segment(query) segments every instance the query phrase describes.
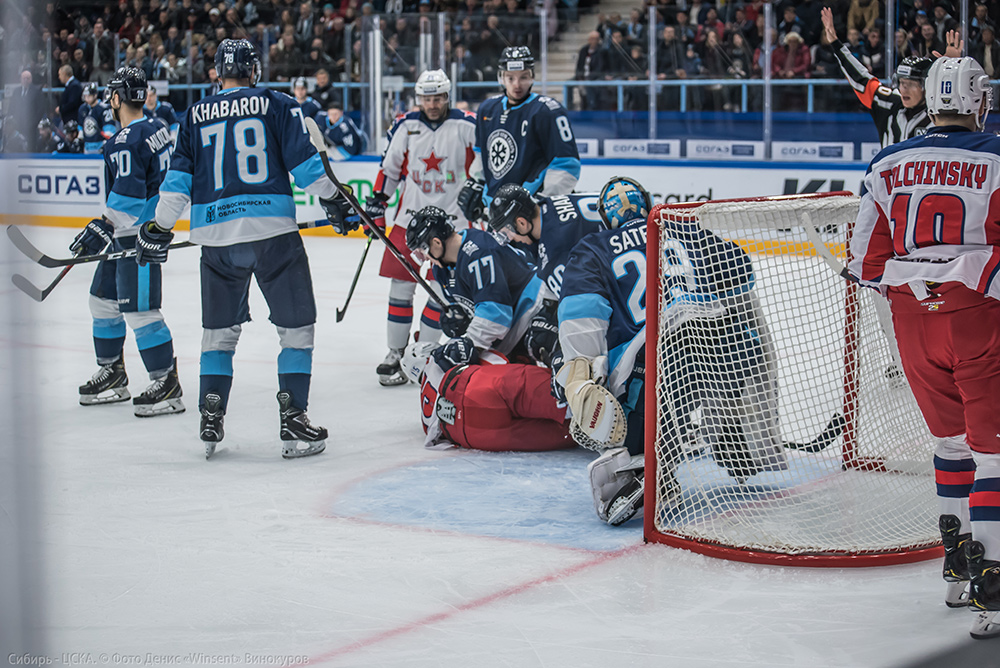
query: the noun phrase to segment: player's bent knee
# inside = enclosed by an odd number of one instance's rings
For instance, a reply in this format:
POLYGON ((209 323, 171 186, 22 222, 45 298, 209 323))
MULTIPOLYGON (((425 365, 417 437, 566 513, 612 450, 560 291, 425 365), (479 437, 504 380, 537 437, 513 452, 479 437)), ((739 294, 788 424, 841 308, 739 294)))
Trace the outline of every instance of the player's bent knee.
POLYGON ((113 319, 119 317, 121 313, 116 300, 104 299, 90 294, 89 301, 89 306, 92 317, 96 319, 113 319))
POLYGON ((127 324, 134 332, 144 327, 165 321, 160 309, 155 309, 147 311, 125 312, 123 314, 127 324))
POLYGON ((234 352, 236 348, 241 332, 241 325, 234 325, 230 327, 218 329, 203 329, 202 348, 202 352, 215 351, 219 351, 234 352))

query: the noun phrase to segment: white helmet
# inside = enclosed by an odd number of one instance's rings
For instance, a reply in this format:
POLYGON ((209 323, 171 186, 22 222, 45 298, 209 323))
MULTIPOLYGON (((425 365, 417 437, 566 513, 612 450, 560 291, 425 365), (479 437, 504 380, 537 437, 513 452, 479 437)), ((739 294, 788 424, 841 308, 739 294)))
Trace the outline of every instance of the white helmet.
POLYGON ((989 84, 989 78, 980 64, 970 57, 956 58, 943 58, 938 59, 931 65, 926 78, 925 91, 927 112, 932 115, 951 113, 962 115, 976 115, 979 129, 985 124, 985 113, 978 119, 983 101, 987 99, 986 112, 991 104, 991 90, 989 84))
POLYGON ((428 70, 422 73, 418 78, 415 85, 415 92, 418 96, 442 94, 449 95, 451 90, 451 82, 443 70, 440 69, 436 70, 428 70))
POLYGON ((438 347, 438 343, 428 342, 418 342, 410 343, 405 350, 400 361, 401 370, 412 381, 419 384, 421 376, 429 362, 431 352, 438 347))

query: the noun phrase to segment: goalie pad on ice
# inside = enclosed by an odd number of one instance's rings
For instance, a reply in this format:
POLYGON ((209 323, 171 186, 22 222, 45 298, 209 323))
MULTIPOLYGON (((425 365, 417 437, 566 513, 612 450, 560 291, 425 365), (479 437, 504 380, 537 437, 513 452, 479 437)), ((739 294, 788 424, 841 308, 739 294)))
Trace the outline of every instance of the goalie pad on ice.
POLYGON ((645 460, 642 455, 630 456, 626 448, 616 448, 605 452, 587 466, 591 485, 595 511, 602 521, 609 522, 609 509, 613 502, 637 482, 641 485, 645 460))
POLYGON ((595 381, 594 369, 606 368, 607 362, 606 358, 598 358, 593 362, 583 357, 578 357, 566 363, 559 372, 561 383, 566 388, 566 400, 572 414, 570 422, 570 433, 574 440, 583 447, 598 451, 619 446, 624 442, 627 432, 627 427, 623 408, 609 390, 595 381))

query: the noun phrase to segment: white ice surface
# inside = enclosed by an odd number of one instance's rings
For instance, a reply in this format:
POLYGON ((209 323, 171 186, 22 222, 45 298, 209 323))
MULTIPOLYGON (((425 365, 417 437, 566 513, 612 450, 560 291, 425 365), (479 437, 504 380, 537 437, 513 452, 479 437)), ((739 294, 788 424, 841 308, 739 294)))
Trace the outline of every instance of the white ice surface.
MULTIPOLYGON (((310 416, 332 432, 326 453, 299 461, 282 461, 277 436, 275 361, 279 343, 257 288, 235 360, 235 382, 221 451, 206 463, 197 433, 198 357, 201 337, 197 249, 174 251, 165 269, 164 313, 174 336, 188 413, 144 420, 132 417, 130 405, 80 407, 75 389, 95 371, 87 300, 92 267, 76 267, 42 305, 23 298, 17 345, 35 348, 38 385, 28 389, 39 407, 44 484, 42 506, 49 655, 83 651, 93 655, 177 655, 196 664, 236 659, 240 665, 290 655, 314 666, 538 666, 896 666, 967 641, 972 614, 945 608, 938 562, 873 569, 794 569, 730 563, 663 546, 643 546, 638 520, 612 531, 593 515, 584 469, 590 453, 577 451, 529 456, 423 450, 415 386, 381 388, 373 371, 384 355, 387 280, 376 277, 381 251, 372 253, 345 321, 334 322, 361 253, 361 240, 307 238, 319 309, 310 416)), ((30 227, 26 232, 44 251, 63 256, 71 231, 30 227)), ((25 261, 3 267, 0 290, 14 290, 7 275, 14 269, 43 285, 56 274, 25 261)), ((125 355, 134 395, 147 381, 130 332, 125 355)))

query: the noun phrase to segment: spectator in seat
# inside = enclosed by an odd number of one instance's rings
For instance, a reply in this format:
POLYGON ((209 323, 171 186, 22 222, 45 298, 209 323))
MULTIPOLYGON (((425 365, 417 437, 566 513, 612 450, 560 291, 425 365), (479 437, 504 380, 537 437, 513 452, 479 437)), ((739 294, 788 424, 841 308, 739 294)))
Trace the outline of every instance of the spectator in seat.
POLYGON ((982 23, 980 29, 980 41, 972 48, 971 53, 972 57, 982 65, 984 70, 991 80, 1000 78, 1000 49, 995 39, 994 28, 991 23, 982 23))
POLYGON ((777 28, 778 36, 778 41, 783 44, 786 36, 791 32, 795 32, 801 35, 804 31, 804 27, 801 20, 797 16, 795 5, 789 4, 783 9, 783 18, 778 24, 777 28))
POLYGON ((919 56, 935 59, 934 53, 944 53, 945 47, 943 43, 938 38, 934 26, 929 23, 925 23, 921 28, 921 38, 915 45, 915 54, 919 56))
MULTIPOLYGON (((662 39, 659 43, 656 55, 656 62, 657 78, 661 80, 685 78, 687 73, 684 69, 685 47, 676 37, 675 26, 668 25, 663 28, 662 39)), ((660 103, 663 109, 679 109, 679 87, 673 86, 665 86, 660 88, 660 103)))
POLYGON ((115 53, 113 36, 106 31, 105 24, 102 19, 97 19, 94 24, 93 36, 91 40, 91 52, 89 57, 94 78, 100 85, 104 86, 113 74, 115 53))
POLYGON ((640 9, 632 9, 630 13, 630 19, 625 28, 625 36, 626 40, 629 45, 644 45, 646 40, 646 27, 642 20, 642 15, 640 9))
POLYGON ((790 32, 785 37, 783 45, 775 49, 772 55, 772 73, 775 77, 787 79, 794 78, 808 78, 811 66, 811 59, 809 47, 805 46, 802 38, 798 33, 790 32))
POLYGON ((895 34, 896 45, 894 56, 895 60, 892 70, 894 72, 902 60, 915 54, 911 41, 909 32, 902 28, 898 28, 895 34))
POLYGON ((742 32, 738 31, 731 32, 725 48, 728 63, 727 74, 732 77, 740 79, 748 78, 752 69, 752 62, 753 54, 742 32))
POLYGON ((986 4, 980 2, 975 5, 974 14, 970 22, 968 30, 968 39, 970 46, 974 46, 981 41, 981 34, 982 26, 987 23, 991 23, 989 16, 989 10, 986 4))
POLYGON ((695 27, 691 25, 688 12, 682 11, 678 11, 676 15, 676 24, 675 29, 677 38, 685 45, 694 41, 696 33, 695 27))
MULTIPOLYGON (((601 40, 600 33, 596 30, 589 33, 587 44, 582 47, 578 54, 575 71, 575 79, 579 81, 594 81, 599 79, 606 68, 604 60, 604 52, 601 46, 601 40)), ((599 99, 598 88, 593 86, 579 87, 579 93, 581 101, 581 108, 585 110, 595 110, 599 108, 599 99)))
POLYGON ((881 40, 881 30, 876 28, 869 31, 867 37, 866 50, 868 54, 868 61, 866 64, 873 75, 878 78, 883 79, 887 77, 885 65, 885 57, 884 46, 881 40))
POLYGON ((854 28, 864 33, 866 33, 875 27, 880 15, 880 9, 879 0, 852 0, 847 15, 847 29, 854 28))
POLYGON ((949 6, 944 2, 939 1, 935 4, 933 9, 934 21, 933 21, 937 39, 942 43, 946 43, 946 36, 948 32, 959 28, 958 22, 949 14, 949 6))
MULTIPOLYGON (((628 73, 624 78, 630 81, 648 80, 648 58, 640 45, 636 44, 629 47, 630 53, 630 65, 628 73)), ((648 86, 625 88, 624 95, 626 108, 635 111, 648 110, 648 86)))
MULTIPOLYGON (((728 61, 717 34, 714 30, 710 29, 706 31, 704 42, 700 46, 700 56, 702 63, 702 72, 704 76, 710 79, 726 78, 728 65, 728 61)), ((721 84, 709 84, 706 88, 704 97, 705 109, 712 111, 719 111, 724 109, 728 102, 725 89, 721 84)))
POLYGON ((272 58, 270 64, 272 77, 278 81, 289 81, 302 74, 302 57, 295 43, 295 39, 292 34, 286 33, 282 37, 272 58))
POLYGON ((706 40, 708 31, 716 31, 717 42, 721 43, 725 36, 725 26, 723 22, 719 20, 717 10, 713 7, 709 7, 706 11, 706 18, 704 22, 698 25, 696 33, 696 41, 701 44, 706 40))
MULTIPOLYGON (((620 79, 624 79, 629 73, 633 72, 632 60, 624 40, 623 30, 616 28, 612 32, 612 39, 605 49, 605 58, 606 67, 603 73, 603 78, 608 81, 620 79)), ((608 88, 603 90, 602 99, 603 107, 607 109, 617 109, 617 88, 608 88)))

